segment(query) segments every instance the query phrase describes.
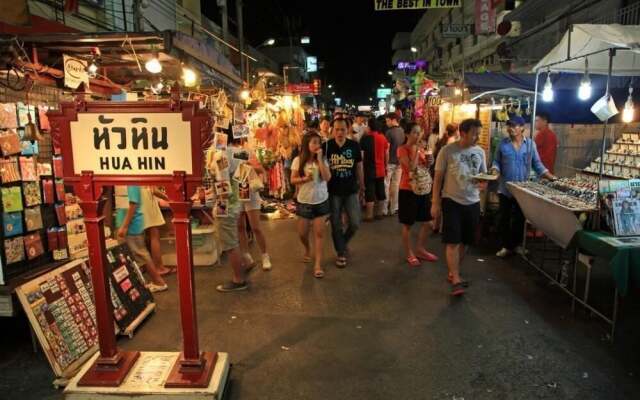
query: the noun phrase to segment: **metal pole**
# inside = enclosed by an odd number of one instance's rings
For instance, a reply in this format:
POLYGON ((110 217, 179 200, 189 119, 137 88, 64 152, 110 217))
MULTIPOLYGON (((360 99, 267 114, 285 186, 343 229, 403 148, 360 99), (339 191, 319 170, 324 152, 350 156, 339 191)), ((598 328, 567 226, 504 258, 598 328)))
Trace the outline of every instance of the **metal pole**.
POLYGON ((244 64, 243 56, 244 48, 244 43, 243 20, 243 12, 242 10, 243 4, 242 0, 236 0, 236 10, 238 25, 239 54, 240 58, 240 76, 243 77, 245 69, 244 64))
POLYGON ((128 30, 126 14, 126 0, 122 0, 121 4, 122 6, 122 11, 124 27, 124 31, 127 32, 128 30))
MULTIPOLYGON (((465 70, 466 66, 465 53, 464 40, 465 42, 466 37, 461 38, 461 43, 462 65, 462 72, 461 74, 462 84, 461 88, 462 92, 462 101, 464 104, 464 100, 465 76, 465 70)), ((464 26, 465 22, 465 13, 464 4, 463 0, 461 0, 462 18, 462 23, 464 26)))
MULTIPOLYGON (((602 137, 600 160, 599 175, 599 183, 602 179, 604 170, 604 158, 606 150, 606 134, 608 126, 608 119, 604 121, 602 137)), ((615 49, 609 49, 609 61, 607 78, 606 83, 606 90, 605 94, 606 100, 608 105, 611 95, 610 94, 610 81, 612 73, 612 68, 613 58, 615 54, 615 49)))
POLYGON ((223 38, 226 42, 228 39, 228 13, 227 0, 218 0, 218 4, 221 9, 222 19, 222 28, 223 38))
MULTIPOLYGON (((533 144, 533 136, 535 128, 535 121, 537 110, 539 83, 540 70, 538 69, 536 72, 536 76, 534 90, 534 98, 533 111, 531 119, 531 128, 530 132, 531 146, 535 145, 533 144)), ((532 166, 532 159, 533 147, 529 153, 528 162, 528 174, 527 178, 529 177, 532 166)))

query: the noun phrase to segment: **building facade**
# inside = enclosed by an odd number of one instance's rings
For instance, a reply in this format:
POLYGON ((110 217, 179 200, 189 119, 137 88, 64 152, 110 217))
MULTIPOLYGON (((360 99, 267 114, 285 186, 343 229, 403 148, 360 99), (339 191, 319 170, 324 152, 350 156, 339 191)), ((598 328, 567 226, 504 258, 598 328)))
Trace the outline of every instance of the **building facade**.
POLYGON ((459 77, 462 70, 469 72, 500 71, 509 72, 527 72, 540 59, 555 46, 571 24, 586 23, 609 23, 638 24, 640 20, 640 2, 636 0, 571 0, 566 2, 554 0, 501 1, 496 4, 496 28, 501 34, 476 35, 472 27, 466 37, 448 38, 442 33, 448 26, 471 25, 475 23, 475 1, 466 0, 460 8, 428 10, 410 34, 410 40, 394 40, 393 47, 395 52, 392 61, 396 65, 397 60, 409 58, 428 60, 428 73, 435 77, 452 78, 459 77), (412 55, 411 46, 416 50, 412 55))

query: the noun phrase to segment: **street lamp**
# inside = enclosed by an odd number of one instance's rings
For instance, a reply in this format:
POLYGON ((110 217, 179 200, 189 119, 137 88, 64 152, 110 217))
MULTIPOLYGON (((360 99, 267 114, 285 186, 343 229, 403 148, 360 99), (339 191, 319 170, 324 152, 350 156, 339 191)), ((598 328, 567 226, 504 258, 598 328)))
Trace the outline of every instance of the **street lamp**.
POLYGON ((333 87, 332 83, 331 85, 330 83, 328 86, 329 89, 332 89, 333 87))
POLYGON ((384 83, 381 83, 380 86, 382 88, 386 87, 385 86, 384 83))
POLYGON ((373 101, 373 98, 371 97, 369 97, 369 101, 373 101))
POLYGON ((417 53, 418 51, 418 50, 415 46, 411 46, 410 50, 411 50, 412 53, 417 53))
POLYGON ((333 90, 332 95, 335 96, 336 94, 335 90, 334 92, 333 90))
POLYGON ((308 36, 303 36, 302 38, 301 36, 300 43, 303 44, 310 44, 310 37, 308 36))
POLYGON ((271 46, 275 44, 275 40, 274 38, 270 38, 266 40, 265 41, 263 44, 265 46, 271 46))
POLYGON ((394 73, 390 70, 387 72, 389 76, 392 76, 393 74, 394 73))

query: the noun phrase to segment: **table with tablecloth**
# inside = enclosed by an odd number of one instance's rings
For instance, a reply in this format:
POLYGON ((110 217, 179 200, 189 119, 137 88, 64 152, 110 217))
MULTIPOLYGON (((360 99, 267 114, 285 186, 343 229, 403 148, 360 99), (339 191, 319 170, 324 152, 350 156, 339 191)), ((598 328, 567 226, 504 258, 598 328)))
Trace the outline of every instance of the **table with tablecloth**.
POLYGON ((625 238, 616 238, 605 232, 599 232, 582 230, 577 232, 574 241, 580 252, 586 254, 602 258, 608 260, 616 285, 619 294, 625 296, 632 288, 640 288, 640 243, 624 243, 625 238))

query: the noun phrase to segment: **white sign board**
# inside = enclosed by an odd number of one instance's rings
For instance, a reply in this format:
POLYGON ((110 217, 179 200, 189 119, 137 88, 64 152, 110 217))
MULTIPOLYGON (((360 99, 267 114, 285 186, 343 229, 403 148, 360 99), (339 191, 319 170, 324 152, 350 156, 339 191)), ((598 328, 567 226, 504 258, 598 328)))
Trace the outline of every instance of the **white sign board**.
POLYGON ((307 72, 316 72, 318 71, 317 58, 318 57, 312 56, 308 56, 306 59, 306 68, 307 72))
POLYGON ((89 79, 87 71, 87 62, 83 60, 71 57, 65 54, 63 55, 64 73, 64 86, 74 89, 77 89, 81 83, 85 83, 85 90, 89 90, 89 79))
POLYGON ((74 170, 78 172, 91 171, 96 175, 170 175, 177 171, 183 171, 188 175, 192 174, 191 126, 189 121, 182 121, 182 113, 150 113, 146 114, 128 113, 78 113, 78 120, 70 123, 74 170))

